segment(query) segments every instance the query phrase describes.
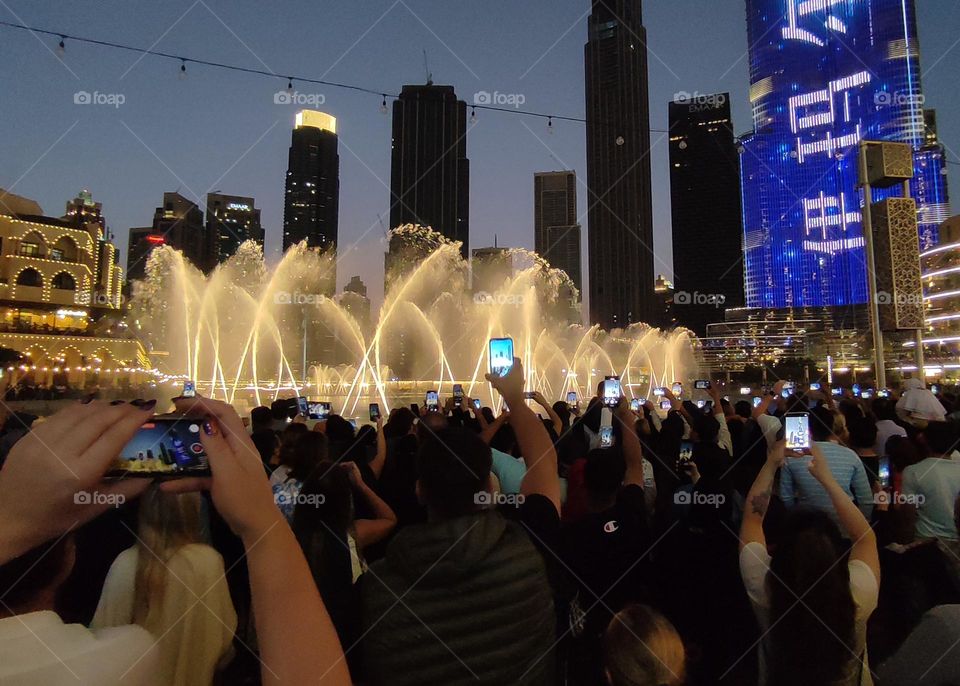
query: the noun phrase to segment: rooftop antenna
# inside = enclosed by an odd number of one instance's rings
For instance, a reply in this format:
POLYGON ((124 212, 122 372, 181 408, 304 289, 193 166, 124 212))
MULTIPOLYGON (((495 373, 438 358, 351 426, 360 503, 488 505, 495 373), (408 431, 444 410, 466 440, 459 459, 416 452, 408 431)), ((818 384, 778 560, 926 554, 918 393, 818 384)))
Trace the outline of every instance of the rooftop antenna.
POLYGON ((433 83, 432 74, 429 69, 428 62, 427 52, 424 48, 423 52, 424 64, 425 73, 427 78, 427 85, 432 87, 433 83))

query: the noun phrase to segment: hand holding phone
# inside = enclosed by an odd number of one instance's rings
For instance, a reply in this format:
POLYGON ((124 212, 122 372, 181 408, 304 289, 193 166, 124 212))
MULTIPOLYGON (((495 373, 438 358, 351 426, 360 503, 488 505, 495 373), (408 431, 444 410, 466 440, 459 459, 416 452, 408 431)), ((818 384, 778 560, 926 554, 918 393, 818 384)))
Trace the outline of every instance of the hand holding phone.
POLYGON ((504 377, 509 373, 514 363, 514 346, 512 338, 494 338, 489 340, 489 348, 488 352, 490 372, 494 376, 504 377))
POLYGON ((186 398, 196 398, 195 381, 190 380, 184 382, 181 397, 186 398))
POLYGON ((379 405, 378 403, 369 403, 369 411, 370 421, 375 422, 381 417, 379 405))
POLYGON ((784 423, 786 443, 786 449, 797 451, 809 449, 811 444, 809 432, 809 415, 802 413, 790 413, 785 416, 784 423))

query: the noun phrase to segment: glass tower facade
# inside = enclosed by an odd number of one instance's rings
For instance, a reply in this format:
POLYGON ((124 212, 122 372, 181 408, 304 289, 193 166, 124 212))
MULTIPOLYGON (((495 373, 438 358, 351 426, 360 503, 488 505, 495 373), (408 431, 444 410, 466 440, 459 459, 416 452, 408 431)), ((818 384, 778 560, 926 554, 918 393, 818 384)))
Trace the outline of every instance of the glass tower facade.
MULTIPOLYGON (((922 251, 938 243, 937 226, 949 215, 942 148, 926 134, 914 2, 910 0, 747 0, 747 10, 753 131, 742 138, 741 177, 743 204, 746 306, 767 308, 841 306, 866 303, 867 292, 857 148, 860 139, 906 142, 914 146, 916 175, 910 189, 919 206, 919 244, 922 251)), ((894 189, 875 192, 875 199, 900 192, 894 189)))

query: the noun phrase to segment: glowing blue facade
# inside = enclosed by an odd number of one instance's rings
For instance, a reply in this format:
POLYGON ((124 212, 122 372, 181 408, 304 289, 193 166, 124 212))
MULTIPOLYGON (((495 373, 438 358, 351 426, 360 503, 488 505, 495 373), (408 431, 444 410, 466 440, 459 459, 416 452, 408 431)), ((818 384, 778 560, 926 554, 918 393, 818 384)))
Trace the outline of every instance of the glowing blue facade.
POLYGON ((860 193, 857 188, 857 146, 861 138, 907 142, 914 146, 917 177, 912 184, 912 194, 919 204, 921 250, 937 243, 937 226, 948 214, 943 152, 925 133, 914 1, 910 0, 746 0, 754 133, 742 138, 741 175, 743 200, 746 306, 766 308, 836 306, 864 303, 867 299, 860 193))

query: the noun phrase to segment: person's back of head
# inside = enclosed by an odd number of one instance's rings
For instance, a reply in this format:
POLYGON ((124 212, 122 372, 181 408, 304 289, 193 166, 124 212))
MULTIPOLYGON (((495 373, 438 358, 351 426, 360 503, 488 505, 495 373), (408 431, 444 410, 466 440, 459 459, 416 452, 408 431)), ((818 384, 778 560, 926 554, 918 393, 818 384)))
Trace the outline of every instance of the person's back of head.
POLYGON ((201 498, 199 493, 169 493, 152 486, 139 498, 138 549, 133 612, 134 622, 156 633, 162 618, 163 595, 167 592, 168 563, 178 549, 186 545, 204 542, 201 521, 201 498))
POLYGON ((848 424, 850 447, 856 450, 872 449, 876 443, 878 430, 875 422, 868 418, 861 416, 848 424))
POLYGON ((326 603, 331 600, 330 593, 349 593, 350 575, 349 554, 343 555, 348 548, 347 535, 351 533, 354 514, 351 483, 348 472, 339 465, 329 461, 321 461, 303 483, 294 512, 291 526, 303 550, 318 587, 326 603))
POLYGON ((319 464, 329 458, 329 444, 327 436, 322 433, 314 431, 305 431, 297 437, 286 457, 288 461, 286 465, 290 468, 289 477, 297 481, 304 482, 318 471, 319 464))
POLYGON ((895 403, 890 397, 878 397, 872 401, 871 410, 877 420, 896 420, 895 403))
POLYGON ((279 436, 278 458, 280 465, 290 468, 292 467, 292 456, 293 448, 298 438, 302 435, 310 432, 309 428, 303 423, 293 423, 286 426, 279 436))
POLYGON ((612 505, 626 475, 626 463, 622 452, 617 448, 598 448, 588 452, 584 469, 584 482, 591 504, 596 508, 605 508, 612 505))
POLYGON ((267 430, 271 429, 273 417, 270 409, 264 406, 259 406, 252 409, 250 415, 250 419, 252 431, 267 430))
POLYGON ((916 441, 905 436, 893 435, 887 441, 885 448, 885 454, 889 456, 891 464, 897 472, 901 472, 907 467, 918 463, 926 456, 921 450, 921 448, 916 441))
POLYGON ((418 494, 422 503, 426 505, 432 516, 443 518, 451 518, 471 513, 478 509, 479 494, 490 490, 491 450, 475 432, 460 428, 447 428, 428 436, 421 442, 417 457, 418 494))
POLYGON ((719 422, 716 417, 711 415, 702 414, 700 415, 695 415, 692 428, 696 433, 697 442, 704 443, 715 443, 718 439, 720 427, 719 422))
POLYGON ((814 441, 822 442, 830 440, 834 435, 833 431, 834 425, 834 414, 827 407, 817 407, 809 412, 809 429, 811 437, 814 441))
POLYGON ((856 607, 850 587, 849 569, 844 559, 844 546, 839 528, 824 511, 802 509, 793 511, 784 519, 772 557, 767 583, 770 594, 771 655, 768 659, 768 683, 789 685, 825 684, 840 680, 851 667, 851 661, 856 659, 855 632, 856 607))
POLYGON ((606 629, 603 639, 602 657, 605 676, 610 686, 682 686, 686 676, 686 657, 683 642, 672 624, 658 612, 645 605, 630 604, 614 616, 606 629))
POLYGON ((427 412, 419 421, 417 427, 417 437, 420 442, 426 441, 449 428, 449 421, 445 414, 438 412, 427 412))
POLYGON ((400 438, 408 434, 415 423, 416 417, 410 408, 406 407, 400 407, 391 412, 388 422, 384 425, 383 429, 385 437, 389 439, 396 438, 400 438))
POLYGON ((750 419, 752 416, 752 410, 753 408, 751 402, 746 400, 740 400, 735 403, 734 408, 735 414, 745 419, 750 419))
POLYGON ((288 416, 289 401, 278 399, 271 403, 270 411, 272 420, 277 421, 285 421, 288 416))
POLYGON ((332 442, 352 442, 355 438, 355 432, 352 424, 341 416, 336 414, 330 414, 326 420, 325 431, 327 438, 332 442))
POLYGON ((952 422, 940 421, 931 421, 927 425, 923 432, 924 440, 931 454, 937 456, 943 456, 948 455, 957 449, 958 440, 960 440, 956 426, 952 422))

